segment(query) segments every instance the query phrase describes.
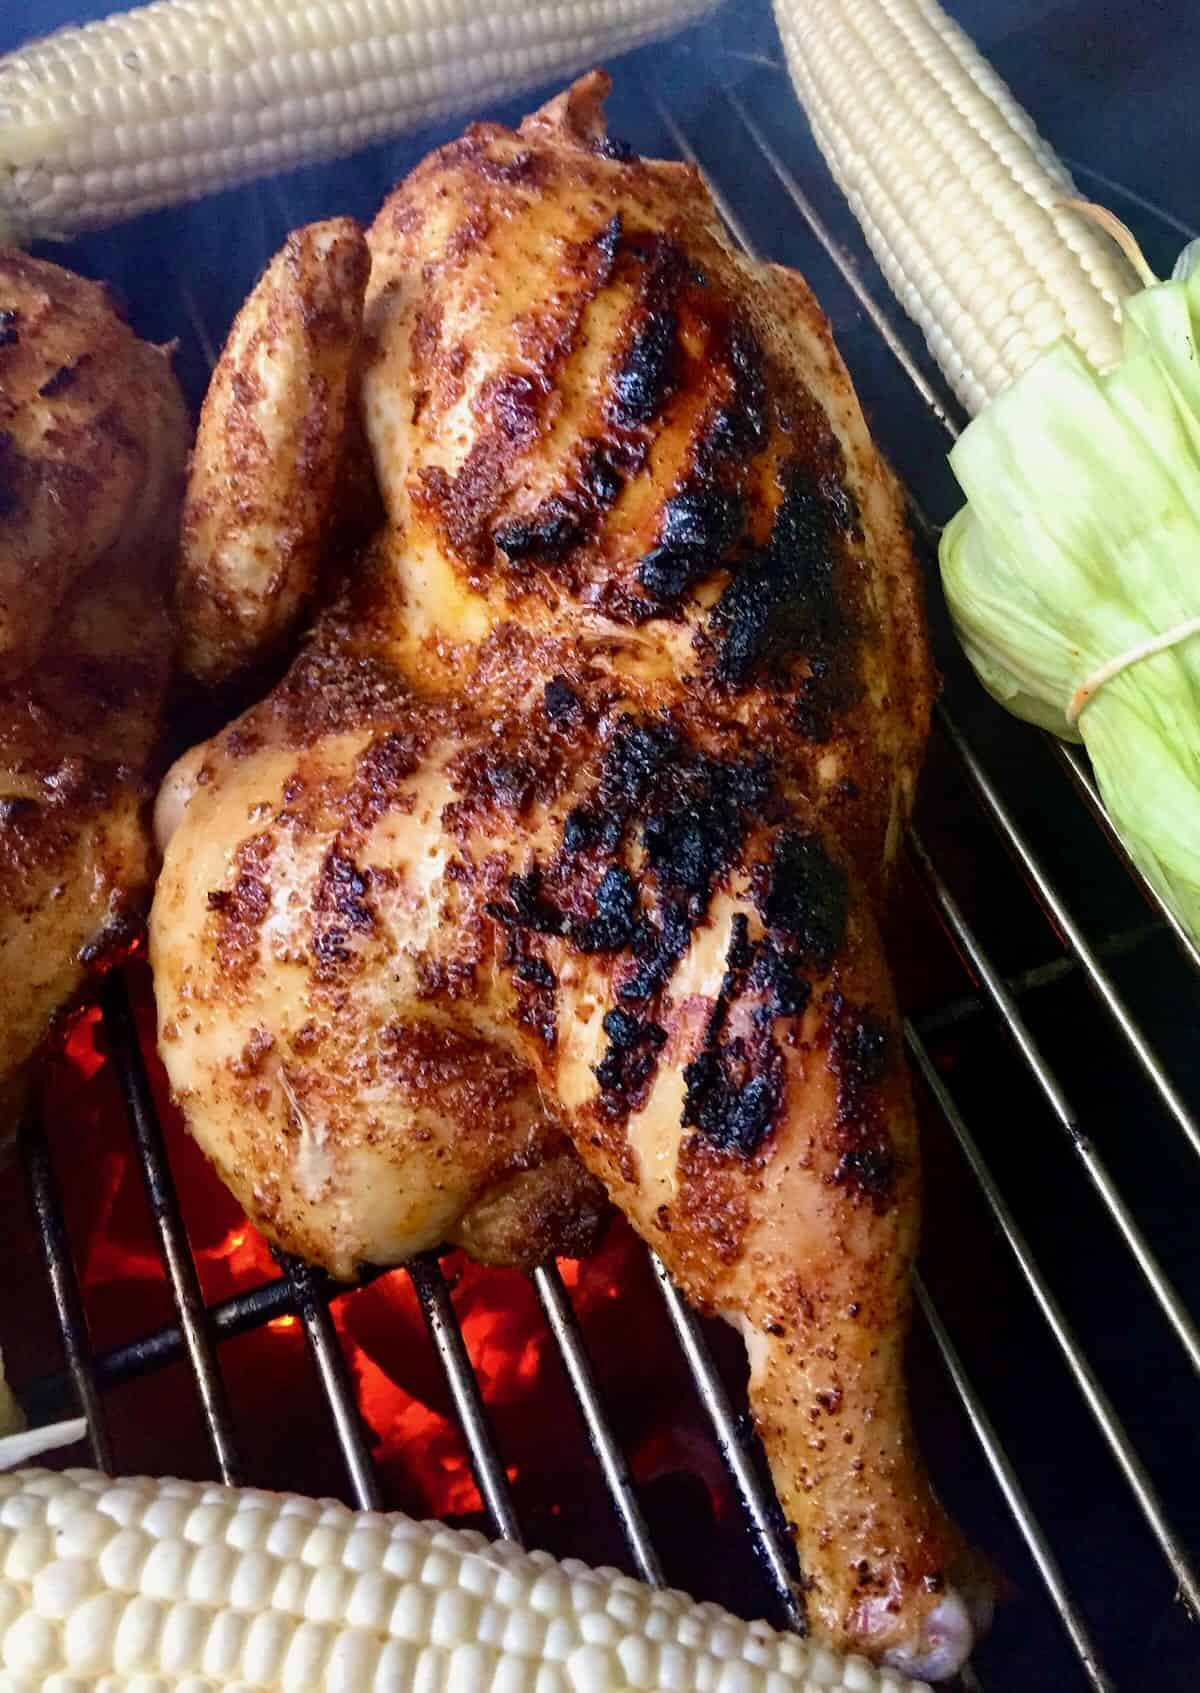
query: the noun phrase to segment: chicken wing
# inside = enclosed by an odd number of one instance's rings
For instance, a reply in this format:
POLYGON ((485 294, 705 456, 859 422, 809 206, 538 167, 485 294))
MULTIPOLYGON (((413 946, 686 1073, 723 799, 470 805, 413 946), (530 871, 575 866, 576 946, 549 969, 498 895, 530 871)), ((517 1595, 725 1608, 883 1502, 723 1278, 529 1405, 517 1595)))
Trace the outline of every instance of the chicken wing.
POLYGON ((740 1327, 751 1355, 750 1398, 797 1542, 813 1632, 933 1677, 953 1672, 974 1633, 963 1546, 934 1499, 912 1440, 901 1373, 918 1205, 917 1142, 893 999, 870 905, 909 814, 932 689, 916 574, 897 489, 874 449, 822 315, 799 276, 747 264, 730 247, 694 170, 632 158, 604 136, 602 76, 586 78, 515 132, 482 125, 429 159, 390 197, 371 230, 362 405, 386 520, 276 692, 192 757, 151 923, 163 1056, 193 1131, 267 1232, 341 1273, 427 1245, 511 1163, 546 1157, 546 1134, 564 1134, 696 1303, 740 1327))
POLYGON ((318 565, 335 509, 334 495, 346 437, 349 395, 370 258, 361 231, 352 219, 342 217, 301 229, 292 234, 243 306, 213 376, 201 415, 185 504, 177 582, 184 667, 208 685, 225 679, 284 640, 315 588, 318 565))
POLYGON ((0 252, 0 1029, 0 1082, 10 1109, 19 1101, 25 1068, 55 1012, 73 996, 87 972, 127 945, 145 912, 155 866, 148 830, 148 764, 157 741, 174 642, 167 604, 167 571, 175 544, 190 422, 165 350, 137 340, 100 286, 21 253, 0 252))

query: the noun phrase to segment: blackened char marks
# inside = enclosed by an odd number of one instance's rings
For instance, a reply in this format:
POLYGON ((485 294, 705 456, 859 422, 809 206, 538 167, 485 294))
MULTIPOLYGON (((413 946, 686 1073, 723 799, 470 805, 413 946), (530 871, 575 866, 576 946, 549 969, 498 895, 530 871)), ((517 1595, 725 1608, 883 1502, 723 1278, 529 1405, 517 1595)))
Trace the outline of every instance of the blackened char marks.
POLYGON ((532 956, 524 956, 516 966, 515 974, 518 981, 547 990, 553 990, 557 984, 556 978, 550 966, 542 959, 532 956))
POLYGON ((545 684, 543 695, 543 706, 547 719, 554 724, 570 724, 578 720, 582 712, 582 706, 578 695, 564 676, 556 675, 545 684))
POLYGON ((313 931, 312 950, 323 972, 327 972, 347 962, 351 958, 350 944, 352 937, 370 934, 375 927, 375 915, 368 897, 370 871, 358 865, 335 845, 326 853, 313 901, 313 931))
POLYGON ((769 1032, 772 1015, 757 1019, 751 1035, 722 1039, 729 1011, 754 965, 757 949, 749 940, 747 915, 738 912, 733 919, 724 977, 706 1028, 703 1049, 684 1069, 685 1095, 681 1126, 698 1128, 715 1148, 748 1156, 755 1152, 773 1124, 783 1099, 784 1079, 783 1060, 769 1032))
POLYGON ((619 982, 617 992, 622 1001, 641 1001, 649 999, 668 982, 676 964, 687 950, 693 925, 685 906, 676 901, 664 900, 660 905, 657 923, 645 921, 634 936, 632 949, 637 962, 634 971, 619 982))
POLYGON ((837 575, 839 539, 828 502, 802 467, 794 464, 789 470, 768 543, 742 562, 712 611, 709 629, 717 650, 716 675, 721 684, 740 691, 760 682, 786 685, 794 659, 826 656, 849 640, 849 631, 838 594, 837 575))
POLYGON ((839 1157, 832 1178, 834 1184, 852 1191, 882 1211, 893 1197, 898 1171, 898 1161, 889 1128, 886 1103, 879 1090, 898 1060, 894 1033, 888 1023, 871 1010, 850 1004, 838 993, 829 995, 830 1038, 828 1063, 837 1081, 837 1130, 839 1157))
MULTIPOLYGON (((619 1004, 606 1027, 610 1045, 596 1069, 608 1114, 629 1109, 633 1094, 647 1086, 660 1050, 653 1002, 667 986, 697 924, 704 920, 717 888, 740 856, 749 831, 774 814, 777 802, 767 762, 760 757, 719 758, 695 746, 669 717, 637 718, 625 714, 614 723, 593 793, 566 814, 559 850, 550 861, 509 879, 507 899, 491 901, 485 909, 510 932, 509 965, 522 955, 516 936, 538 934, 561 937, 578 953, 625 955, 613 978, 619 1004), (644 873, 635 879, 623 858, 635 839, 643 853, 644 873)), ((548 689, 547 712, 570 709, 571 690, 565 687, 562 697, 548 689)), ((757 1121, 759 1088, 745 1106, 745 1122, 757 1121)), ((743 1142, 751 1134, 744 1122, 738 1133, 743 1142)))
POLYGON ((234 856, 235 877, 230 888, 210 890, 207 896, 207 903, 216 927, 216 949, 225 976, 234 981, 243 979, 257 956, 260 930, 269 911, 271 896, 268 871, 275 844, 273 833, 265 830, 243 842, 234 856))
MULTIPOLYGON (((719 883, 738 858, 748 832, 763 816, 771 801, 771 778, 763 760, 720 760, 690 745, 671 722, 626 719, 619 724, 605 761, 593 814, 618 823, 621 836, 639 826, 646 867, 645 899, 627 940, 635 965, 617 983, 621 1017, 646 1016, 656 996, 666 988, 697 924, 705 918, 719 883)), ((718 1039, 735 974, 748 968, 752 955, 744 916, 735 922, 725 984, 709 1026, 707 1049, 690 1081, 686 1121, 701 1124, 723 1145, 749 1147, 771 1120, 777 1066, 765 1050, 770 1036, 764 1033, 756 1083, 744 1097, 744 1053, 721 1050, 718 1039)), ((657 1045, 636 1049, 639 1086, 654 1066, 657 1045)), ((619 1069, 611 1052, 596 1070, 603 1089, 619 1069)))
POLYGON ((753 456, 765 445, 768 433, 767 387, 762 349, 753 330, 739 313, 731 316, 726 352, 729 375, 729 395, 709 426, 700 447, 700 469, 706 470, 724 460, 738 460, 753 456))
POLYGON ((698 1128, 716 1148, 749 1156, 755 1152, 773 1125, 784 1095, 784 1068, 781 1054, 771 1039, 753 1040, 736 1037, 725 1044, 705 1050, 684 1069, 686 1092, 681 1124, 698 1128))
POLYGON ((750 826, 762 816, 772 788, 765 759, 722 760, 693 747, 671 721, 624 718, 617 729, 603 766, 596 810, 603 816, 620 819, 625 826, 641 822, 642 844, 661 891, 686 897, 693 922, 706 910, 718 878, 732 864, 750 826))
POLYGON ((648 316, 632 338, 623 363, 614 380, 611 410, 613 421, 620 427, 631 428, 648 423, 660 411, 672 387, 677 321, 674 311, 668 307, 663 307, 648 316))
MULTIPOLYGON (((422 467, 419 496, 451 545, 475 571, 493 565, 498 550, 514 565, 559 559, 580 543, 585 529, 586 503, 568 491, 550 497, 532 516, 498 521, 512 491, 513 467, 536 440, 559 371, 577 343, 585 308, 612 277, 621 235, 620 219, 612 219, 587 240, 576 244, 564 260, 576 286, 558 291, 519 323, 522 368, 496 372, 482 383, 472 405, 479 427, 467 457, 453 478, 439 467, 422 467)), ((502 165, 499 180, 512 181, 520 156, 502 165)))
POLYGON ((546 499, 529 518, 514 519, 500 526, 494 533, 495 544, 511 563, 520 564, 533 560, 541 562, 557 562, 580 543, 584 534, 584 527, 579 513, 565 498, 556 495, 546 499))
POLYGON ((600 520, 619 495, 626 478, 640 469, 645 457, 644 444, 636 441, 614 443, 589 439, 582 442, 579 463, 570 486, 545 498, 529 515, 511 518, 497 527, 492 540, 518 575, 535 566, 544 569, 561 565, 592 537, 600 520))
POLYGON ((638 1108, 643 1102, 657 1064, 657 1057, 666 1040, 666 1031, 650 1018, 641 1017, 615 1007, 605 1015, 602 1026, 610 1044, 594 1071, 602 1090, 603 1102, 608 1115, 638 1108))
POLYGON ((639 563, 637 575, 639 583, 654 600, 665 603, 678 601, 691 586, 718 568, 743 529, 744 507, 741 495, 735 490, 717 486, 697 486, 683 491, 665 505, 658 543, 639 563))
POLYGON ((508 900, 488 902, 485 907, 486 912, 506 927, 516 930, 529 930, 536 934, 560 935, 565 927, 565 916, 543 892, 543 874, 537 866, 527 872, 510 876, 508 884, 508 900))
POLYGON ((632 943, 639 924, 639 904, 637 887, 630 872, 622 866, 612 865, 606 869, 594 893, 594 914, 575 928, 572 938, 581 951, 591 953, 621 951, 632 943))
POLYGON ((784 937, 767 934, 757 943, 748 980, 748 987, 764 996, 770 1016, 797 1017, 803 1014, 812 996, 812 983, 803 973, 803 960, 784 937))
POLYGON ((769 931, 778 931, 786 941, 786 952, 792 958, 827 970, 840 948, 845 936, 848 912, 849 886, 846 871, 830 858, 818 836, 787 828, 775 837, 769 864, 755 867, 755 889, 760 916, 769 931))
POLYGON ((675 302, 691 270, 685 255, 671 239, 656 233, 641 233, 626 238, 625 249, 642 263, 639 296, 628 341, 614 376, 608 410, 611 424, 625 431, 647 425, 661 412, 673 390, 677 373, 679 320, 675 302))
POLYGON ((692 917, 698 918, 707 907, 719 877, 733 864, 745 836, 749 821, 761 815, 770 785, 765 761, 729 763, 696 754, 677 770, 676 781, 670 784, 672 804, 656 806, 647 815, 642 834, 642 844, 661 889, 686 898, 692 917))
POLYGON ((844 942, 848 908, 848 880, 843 869, 829 858, 819 838, 789 827, 776 834, 769 861, 754 868, 756 904, 767 933, 751 944, 744 915, 734 922, 724 979, 706 1029, 703 1049, 684 1071, 686 1090, 681 1124, 696 1127, 718 1148, 748 1156, 758 1149, 782 1107, 785 1078, 784 1059, 771 1034, 775 1019, 801 1017, 810 1002, 813 987, 805 969, 827 970, 844 942), (744 1032, 725 1038, 731 1005, 745 992, 761 1001, 744 1032))
POLYGON ((544 960, 526 953, 517 963, 514 972, 518 995, 517 1013, 518 1021, 536 1037, 547 1052, 553 1050, 557 1039, 556 977, 544 960))
POLYGON ((768 433, 767 390, 762 352, 753 330, 736 311, 722 323, 717 302, 707 302, 702 316, 712 339, 705 357, 717 380, 725 383, 725 397, 707 423, 696 445, 694 472, 679 493, 666 504, 657 544, 640 562, 637 579, 651 600, 662 606, 677 604, 690 588, 719 568, 739 569, 736 548, 744 536, 746 512, 742 486, 746 464, 765 446, 768 433))
POLYGON ((591 144, 591 151, 601 157, 620 163, 632 163, 639 157, 630 143, 622 139, 610 136, 597 137, 591 144))

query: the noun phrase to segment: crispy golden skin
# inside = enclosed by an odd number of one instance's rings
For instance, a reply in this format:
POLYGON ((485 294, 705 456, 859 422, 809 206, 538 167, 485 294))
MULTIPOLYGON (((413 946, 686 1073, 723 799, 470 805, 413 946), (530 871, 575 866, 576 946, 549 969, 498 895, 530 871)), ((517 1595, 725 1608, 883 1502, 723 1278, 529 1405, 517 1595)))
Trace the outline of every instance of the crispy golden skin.
POLYGON ((182 456, 186 448, 186 412, 170 370, 169 352, 136 339, 103 286, 11 249, 0 249, 0 678, 17 676, 37 660, 65 594, 87 571, 118 558, 135 559, 143 551, 159 566, 174 538, 182 456))
POLYGON ((0 1030, 0 1080, 10 1101, 52 1015, 74 995, 86 972, 129 943, 148 900, 155 865, 148 835, 147 766, 158 737, 173 644, 165 575, 176 538, 189 424, 167 351, 137 340, 101 287, 54 266, 8 251, 0 253, 0 1030))
POLYGON ((824 320, 800 278, 735 256, 695 171, 620 157, 603 139, 603 78, 591 77, 513 132, 481 125, 425 162, 389 199, 371 230, 363 409, 387 522, 276 692, 193 756, 163 807, 178 814, 151 923, 163 1056, 193 1131, 263 1228, 339 1273, 431 1244, 563 1132, 696 1302, 740 1326, 751 1354, 751 1396, 784 1508, 795 1523, 813 1631, 933 1675, 949 1673, 969 1647, 973 1623, 956 1581, 963 1547, 932 1496, 907 1423, 902 1367, 919 1199, 916 1136, 894 1005, 869 901, 906 823, 929 716, 931 679, 914 564, 896 486, 875 452, 824 320))
POLYGON ((369 258, 361 230, 352 219, 340 218, 303 228, 292 234, 245 302, 214 372, 198 428, 183 519, 177 590, 183 636, 181 655, 185 667, 202 683, 220 682, 281 641, 315 589, 319 560, 334 511, 334 491, 345 435, 354 352, 358 345, 369 258))

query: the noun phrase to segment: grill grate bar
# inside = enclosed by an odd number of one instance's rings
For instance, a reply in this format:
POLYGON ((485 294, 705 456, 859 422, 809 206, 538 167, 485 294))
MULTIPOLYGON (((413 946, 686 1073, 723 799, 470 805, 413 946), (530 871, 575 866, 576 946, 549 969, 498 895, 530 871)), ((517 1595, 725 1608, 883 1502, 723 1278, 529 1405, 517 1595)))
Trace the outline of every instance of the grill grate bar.
POLYGON ((654 1587, 665 1586, 665 1577, 638 1501, 628 1465, 609 1425, 571 1301, 554 1262, 536 1268, 531 1277, 547 1321, 557 1345, 623 1533, 639 1576, 654 1587))
MULTIPOLYGON (((179 1324, 171 1324, 126 1343, 91 1354, 91 1371, 98 1389, 103 1391, 140 1376, 156 1372, 186 1358, 186 1344, 179 1324)), ((295 1298, 286 1279, 278 1278, 208 1307, 210 1323, 218 1342, 256 1329, 278 1316, 295 1312, 295 1298)), ((56 1372, 37 1378, 21 1389, 20 1398, 33 1424, 61 1417, 72 1402, 73 1387, 70 1373, 56 1372)))
POLYGON ((802 1634, 807 1631, 803 1610, 792 1580, 790 1547, 777 1520, 778 1510, 772 1495, 760 1479, 695 1314, 674 1285, 657 1254, 650 1252, 650 1258, 666 1307, 724 1461, 748 1517, 755 1550, 765 1568, 788 1624, 802 1634))
POLYGON ((62 1336, 69 1374, 78 1407, 86 1419, 89 1443, 96 1468, 109 1474, 115 1473, 114 1455, 106 1415, 98 1389, 89 1340, 86 1316, 62 1210, 61 1197, 43 1126, 30 1116, 20 1126, 18 1141, 62 1336))
MULTIPOLYGON (((1076 976, 1081 970, 1078 960, 1068 954, 1062 954, 1043 962, 1026 968, 1004 979, 1007 990, 1017 1002, 1033 996, 1041 990, 1076 976)), ((923 1035, 929 1036, 973 1018, 988 1014, 989 1009, 987 999, 975 991, 968 991, 942 1003, 931 1011, 922 1013, 916 1020, 923 1035)), ((1148 919, 1139 926, 1114 932, 1098 949, 1103 956, 1115 958, 1132 954, 1162 931, 1156 920, 1148 919)))
POLYGON ((916 1299, 941 1355, 944 1364, 1010 1512, 1016 1522, 1089 1681, 1097 1693, 1115 1693, 1115 1684, 1107 1673, 1081 1615, 1067 1587, 1061 1569, 988 1414, 937 1311, 920 1274, 913 1279, 916 1299))
POLYGON ((971 782, 1003 832, 1006 842, 1037 889, 1038 895, 1081 964, 1092 987, 1118 1025, 1148 1079, 1196 1153, 1200 1156, 1200 1127, 1117 992, 1112 981, 1035 856, 1024 835, 950 713, 939 700, 936 710, 939 724, 965 767, 971 782))
POLYGON ((296 1259, 277 1254, 286 1274, 331 1414, 356 1502, 361 1509, 374 1510, 382 1509, 383 1499, 378 1477, 370 1454, 349 1371, 328 1307, 328 1299, 319 1289, 321 1278, 311 1267, 296 1259))
POLYGON ((227 1395, 212 1340, 209 1321, 145 1067, 126 986, 114 972, 103 984, 100 995, 104 1025, 114 1056, 163 1261, 178 1313, 221 1480, 231 1485, 241 1480, 227 1395))
POLYGON ((1018 1005, 984 951, 916 831, 909 832, 910 852, 942 915, 966 953, 975 972, 1066 1134, 1069 1142, 1143 1274, 1156 1299, 1188 1355, 1193 1368, 1200 1374, 1200 1336, 1186 1307, 1157 1260, 1090 1138, 1081 1128, 1072 1107, 1029 1030, 1018 1005))
POLYGON ((1175 912, 1136 864, 1114 828, 1102 801, 1085 753, 1079 746, 1065 742, 1047 733, 1053 752, 1104 833, 1115 854, 1153 907, 1164 920, 1184 954, 1200 972, 1200 946, 1188 932, 1175 912))
POLYGON ((1200 1618, 1200 1581, 1165 1514, 1158 1494, 1129 1436, 1068 1323, 972 1135, 912 1022, 905 1020, 906 1042, 946 1121, 951 1128, 1001 1230, 1102 1435, 1119 1466, 1190 1607, 1193 1618, 1200 1618))
POLYGON ((473 1369, 450 1296, 450 1290, 435 1255, 426 1253, 409 1261, 405 1267, 414 1285, 426 1325, 444 1370, 467 1447, 472 1469, 492 1531, 499 1537, 522 1545, 523 1539, 510 1486, 485 1407, 478 1379, 473 1369))

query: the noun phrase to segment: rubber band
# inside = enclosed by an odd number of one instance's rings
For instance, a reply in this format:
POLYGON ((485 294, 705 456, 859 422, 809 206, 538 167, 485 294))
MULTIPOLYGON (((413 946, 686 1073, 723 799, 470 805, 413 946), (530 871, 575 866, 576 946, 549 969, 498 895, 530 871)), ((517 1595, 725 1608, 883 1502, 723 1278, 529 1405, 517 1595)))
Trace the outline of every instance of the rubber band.
POLYGON ((1088 702, 1105 684, 1133 664, 1170 648, 1200 632, 1200 616, 1194 616, 1160 634, 1132 647, 1101 665, 1074 691, 1067 705, 1065 713, 1067 722, 1073 725, 1088 702))

